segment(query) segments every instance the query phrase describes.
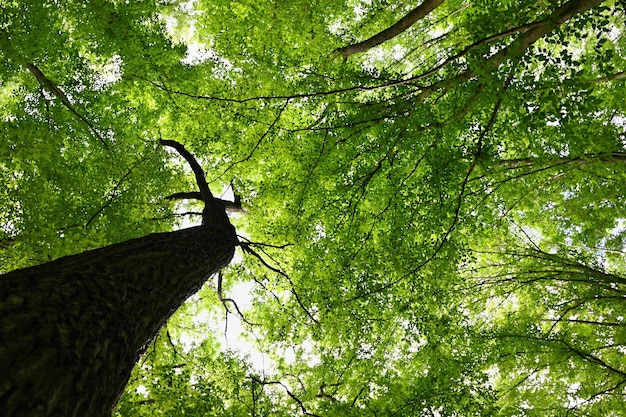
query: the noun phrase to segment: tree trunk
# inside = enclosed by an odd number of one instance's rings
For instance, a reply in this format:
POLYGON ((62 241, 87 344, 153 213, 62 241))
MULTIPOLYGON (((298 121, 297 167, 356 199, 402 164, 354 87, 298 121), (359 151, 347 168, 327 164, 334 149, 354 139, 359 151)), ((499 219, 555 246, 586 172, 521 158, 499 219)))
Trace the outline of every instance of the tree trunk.
POLYGON ((53 416, 102 417, 109 416, 127 381, 136 361, 172 313, 212 275, 229 264, 238 243, 235 229, 223 219, 176 232, 154 234, 13 272, 0 276, 0 415, 4 417, 23 416, 53 416))

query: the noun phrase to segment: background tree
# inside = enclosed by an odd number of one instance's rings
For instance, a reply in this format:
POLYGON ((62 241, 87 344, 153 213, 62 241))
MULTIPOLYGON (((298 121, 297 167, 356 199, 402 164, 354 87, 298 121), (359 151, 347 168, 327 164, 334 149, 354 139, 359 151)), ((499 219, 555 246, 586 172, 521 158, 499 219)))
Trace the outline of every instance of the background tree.
POLYGON ((243 246, 256 251, 225 272, 218 292, 207 288, 175 317, 136 372, 118 411, 121 415, 152 414, 152 409, 238 415, 563 415, 620 415, 624 395, 623 334, 624 104, 624 7, 617 1, 471 2, 448 0, 441 2, 239 2, 149 3, 66 2, 56 8, 8 3, 2 80, 5 153, 5 271, 171 226, 172 205, 159 199, 190 187, 189 177, 157 149, 157 138, 176 139, 197 154, 215 186, 230 184, 241 194, 246 214, 235 222, 251 241, 267 244, 243 246), (183 349, 193 311, 221 311, 230 289, 242 282, 253 283, 254 307, 242 312, 260 349, 272 358, 272 369, 259 370, 229 353, 219 353, 213 338, 183 349), (412 23, 358 54, 338 54, 406 21, 412 23), (27 69, 32 63, 62 94, 27 69), (71 175, 78 169, 90 169, 94 175, 71 175), (39 46, 46 37, 55 39, 51 45, 39 46))

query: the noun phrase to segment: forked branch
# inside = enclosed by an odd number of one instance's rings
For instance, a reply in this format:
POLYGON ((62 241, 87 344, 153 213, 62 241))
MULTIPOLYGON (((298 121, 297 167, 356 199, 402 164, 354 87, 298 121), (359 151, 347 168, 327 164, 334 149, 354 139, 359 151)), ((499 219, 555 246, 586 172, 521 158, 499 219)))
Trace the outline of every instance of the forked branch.
MULTIPOLYGON (((301 308, 306 314, 314 323, 319 324, 319 322, 312 314, 309 310, 303 303, 298 293, 295 288, 295 286, 289 275, 280 269, 272 266, 260 255, 250 247, 250 244, 246 242, 240 242, 239 246, 241 247, 244 252, 251 255, 257 259, 263 266, 272 271, 285 278, 291 287, 290 291, 294 296, 296 301, 301 308)), ((264 252, 266 255, 268 254, 264 252)))
POLYGON ((227 313, 231 313, 231 311, 228 307, 227 303, 231 303, 234 307, 237 313, 236 314, 240 320, 251 326, 256 326, 257 324, 250 321, 246 319, 246 318, 234 299, 223 296, 223 276, 222 272, 218 272, 217 290, 217 294, 218 298, 224 307, 227 313))
POLYGON ((214 198, 205 179, 205 173, 196 159, 181 143, 173 140, 165 140, 161 139, 160 142, 162 146, 168 146, 174 149, 187 161, 195 176, 197 184, 199 188, 202 201, 206 204, 210 204, 214 198))

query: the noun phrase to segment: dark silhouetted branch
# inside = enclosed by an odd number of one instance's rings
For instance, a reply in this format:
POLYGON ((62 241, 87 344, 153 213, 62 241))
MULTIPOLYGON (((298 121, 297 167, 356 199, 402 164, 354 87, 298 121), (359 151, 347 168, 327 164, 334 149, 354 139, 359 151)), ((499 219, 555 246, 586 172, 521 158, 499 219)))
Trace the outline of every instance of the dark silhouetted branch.
POLYGON ((258 259, 261 264, 272 271, 282 276, 289 282, 290 286, 290 291, 294 296, 298 304, 311 320, 317 324, 319 324, 318 320, 316 319, 304 305, 298 293, 295 288, 294 284, 290 277, 283 271, 268 264, 258 253, 251 249, 248 243, 241 242, 240 246, 244 252, 249 254, 258 259))
POLYGON ((209 203, 213 200, 213 196, 206 181, 204 172, 200 165, 193 155, 180 143, 173 140, 165 140, 161 139, 160 142, 163 146, 168 146, 176 150, 189 164, 195 176, 197 184, 199 188, 202 199, 205 203, 209 203))
POLYGON ((238 306, 235 300, 223 296, 223 276, 222 272, 219 272, 218 275, 217 288, 216 292, 220 301, 224 307, 228 314, 231 312, 226 303, 231 303, 234 307, 237 313, 237 315, 241 320, 249 325, 253 326, 258 324, 248 321, 238 306))
POLYGON ((165 197, 166 200, 178 200, 193 199, 201 201, 203 201, 202 194, 199 192, 178 192, 180 193, 175 193, 165 197))

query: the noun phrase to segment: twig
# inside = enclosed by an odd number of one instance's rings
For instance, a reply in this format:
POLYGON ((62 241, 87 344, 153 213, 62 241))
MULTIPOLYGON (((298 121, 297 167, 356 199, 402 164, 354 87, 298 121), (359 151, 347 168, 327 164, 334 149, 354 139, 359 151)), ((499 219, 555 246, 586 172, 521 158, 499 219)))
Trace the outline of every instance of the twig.
POLYGON ((114 199, 118 196, 117 192, 119 188, 128 176, 129 176, 140 161, 135 162, 128 170, 119 180, 111 192, 111 195, 106 203, 99 208, 88 220, 85 224, 83 228, 87 228, 97 217, 100 214, 113 203, 114 199))
POLYGON ((72 105, 70 101, 63 91, 58 88, 51 80, 46 77, 38 67, 31 63, 27 63, 26 67, 35 77, 42 86, 61 101, 62 104, 73 114, 80 120, 86 124, 97 138, 101 141, 106 150, 110 150, 105 140, 92 123, 78 112, 72 105))
POLYGON ((245 253, 248 253, 257 258, 262 265, 274 272, 286 278, 290 285, 290 291, 294 296, 297 302, 310 319, 317 324, 319 324, 319 322, 309 311, 304 305, 299 296, 296 290, 293 282, 289 276, 283 271, 268 264, 260 255, 250 248, 248 244, 244 243, 240 243, 240 246, 245 253))
POLYGON ((261 385, 279 385, 285 390, 286 394, 290 397, 297 403, 300 408, 301 412, 305 415, 312 417, 322 417, 318 415, 309 412, 304 404, 304 402, 298 398, 295 394, 292 393, 286 385, 279 381, 264 381, 254 376, 250 376, 250 380, 251 379, 261 385))
POLYGON ((290 246, 293 246, 293 244, 289 243, 281 245, 274 245, 265 243, 255 242, 250 241, 249 239, 241 235, 237 235, 239 238, 245 240, 245 245, 266 247, 278 249, 283 249, 290 246))
POLYGON ((279 120, 290 101, 291 100, 287 99, 272 122, 269 126, 257 141, 253 148, 246 157, 243 158, 230 164, 214 181, 221 178, 235 166, 241 163, 249 161, 260 146, 262 142, 269 134, 279 120))
POLYGON ((242 312, 239 308, 235 300, 231 298, 227 298, 223 297, 223 289, 222 285, 223 279, 223 275, 221 271, 218 274, 217 291, 218 298, 223 305, 227 312, 227 313, 231 313, 226 303, 229 302, 232 304, 237 312, 238 318, 251 326, 258 325, 258 324, 251 322, 247 320, 242 312))

